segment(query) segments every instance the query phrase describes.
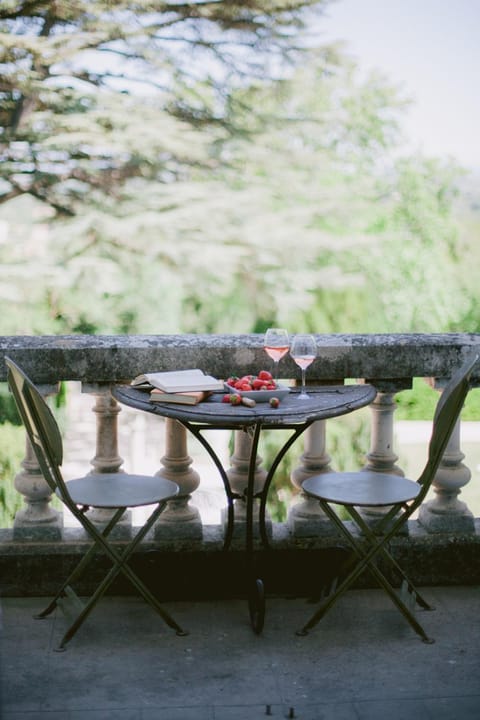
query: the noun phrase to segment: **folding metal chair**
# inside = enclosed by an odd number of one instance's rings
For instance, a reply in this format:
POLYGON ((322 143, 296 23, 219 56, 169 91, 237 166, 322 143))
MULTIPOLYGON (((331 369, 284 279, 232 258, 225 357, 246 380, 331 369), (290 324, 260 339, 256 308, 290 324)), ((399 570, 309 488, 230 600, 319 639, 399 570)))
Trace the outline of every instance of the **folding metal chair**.
POLYGON ((24 372, 10 358, 4 358, 8 368, 8 382, 46 482, 84 528, 93 542, 74 570, 60 587, 54 599, 36 618, 44 618, 66 599, 73 601, 73 605, 82 609, 65 633, 57 649, 62 651, 118 575, 122 573, 171 628, 179 635, 188 635, 161 606, 156 598, 127 563, 130 557, 166 506, 168 500, 175 497, 180 490, 177 484, 157 476, 147 476, 118 473, 91 474, 65 482, 60 469, 63 453, 61 434, 53 414, 38 390, 24 372), (120 552, 108 538, 128 507, 154 506, 147 519, 120 552), (78 581, 98 555, 98 551, 102 551, 112 563, 112 567, 98 585, 92 596, 83 603, 71 587, 72 583, 78 581), (112 509, 111 518, 101 530, 89 518, 86 513, 93 507, 112 509))
POLYGON ((470 359, 454 374, 442 393, 436 408, 426 465, 417 481, 394 475, 369 471, 329 473, 312 476, 303 482, 302 487, 306 494, 318 500, 322 509, 346 539, 353 552, 340 571, 338 584, 322 602, 310 619, 296 634, 303 635, 308 633, 367 568, 424 642, 432 642, 411 611, 416 604, 427 610, 433 609, 421 595, 389 552, 388 545, 424 500, 434 477, 469 390, 469 379, 479 356, 470 359), (357 509, 361 507, 385 507, 387 512, 373 529, 369 526, 357 509), (401 582, 401 593, 397 592, 386 577, 387 570, 393 570, 401 582), (345 508, 353 522, 353 529, 341 520, 339 513, 340 508, 345 508), (377 565, 377 560, 382 560, 382 569, 377 565))

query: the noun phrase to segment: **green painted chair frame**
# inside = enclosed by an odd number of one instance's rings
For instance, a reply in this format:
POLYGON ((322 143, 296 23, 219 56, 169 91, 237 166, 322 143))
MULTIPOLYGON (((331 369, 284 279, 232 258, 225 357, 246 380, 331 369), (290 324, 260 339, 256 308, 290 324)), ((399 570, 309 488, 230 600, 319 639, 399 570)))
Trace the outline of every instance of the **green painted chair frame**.
POLYGON ((453 375, 443 391, 435 411, 426 465, 416 481, 390 474, 369 471, 326 473, 310 477, 301 484, 305 494, 318 500, 322 509, 346 540, 353 551, 339 572, 338 579, 307 623, 297 631, 297 635, 306 635, 359 577, 368 569, 412 627, 424 642, 434 642, 426 633, 412 612, 415 604, 426 610, 434 609, 421 595, 388 550, 389 544, 425 499, 461 411, 470 387, 470 376, 480 356, 476 355, 467 360, 453 375), (386 508, 385 513, 375 526, 369 526, 358 509, 364 507, 375 507, 386 508), (400 578, 400 593, 392 586, 386 576, 387 569, 400 578), (353 522, 354 530, 341 520, 338 508, 345 508, 353 522), (382 560, 382 569, 378 566, 377 560, 382 560))
POLYGON ((128 564, 129 559, 165 508, 168 501, 178 494, 179 488, 177 484, 159 476, 147 476, 121 473, 94 473, 66 482, 62 476, 63 446, 60 431, 54 416, 39 391, 21 368, 9 358, 5 358, 8 371, 8 382, 43 475, 52 492, 56 494, 79 522, 93 542, 89 547, 78 564, 61 586, 52 602, 36 618, 46 618, 59 604, 61 608, 68 599, 75 608, 81 608, 73 622, 69 626, 56 650, 63 650, 117 577, 122 573, 137 590, 144 599, 178 635, 188 635, 161 605, 157 599, 128 564), (120 551, 109 539, 112 532, 129 507, 154 506, 143 524, 120 551), (84 603, 72 589, 72 584, 78 581, 101 551, 113 564, 91 596, 84 603), (111 517, 103 528, 96 525, 89 519, 87 512, 93 508, 105 508, 112 511, 111 517))

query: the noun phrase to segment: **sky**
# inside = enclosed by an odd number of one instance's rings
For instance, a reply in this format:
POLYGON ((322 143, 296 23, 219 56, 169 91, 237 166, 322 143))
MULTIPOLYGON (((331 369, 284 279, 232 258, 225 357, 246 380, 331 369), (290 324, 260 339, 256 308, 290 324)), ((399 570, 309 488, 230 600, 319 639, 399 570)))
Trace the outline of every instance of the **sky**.
POLYGON ((414 149, 418 149, 429 155, 452 156, 466 167, 480 169, 480 0, 336 0, 327 9, 321 23, 322 32, 326 40, 344 40, 347 52, 355 57, 361 69, 380 68, 413 102, 405 122, 405 128, 414 149))

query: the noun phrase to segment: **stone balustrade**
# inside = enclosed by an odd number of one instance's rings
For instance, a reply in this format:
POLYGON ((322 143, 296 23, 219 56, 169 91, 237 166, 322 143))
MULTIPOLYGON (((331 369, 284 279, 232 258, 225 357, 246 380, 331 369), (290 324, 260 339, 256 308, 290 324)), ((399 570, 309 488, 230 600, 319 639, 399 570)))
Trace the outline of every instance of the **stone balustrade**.
MULTIPOLYGON (((118 441, 118 427, 122 420, 121 409, 110 392, 113 385, 125 383, 141 372, 198 367, 218 377, 257 371, 267 364, 260 335, 180 335, 176 336, 110 336, 0 337, 0 351, 22 366, 46 397, 55 393, 61 381, 80 381, 83 392, 91 395, 96 427, 95 447, 90 458, 85 458, 85 472, 90 461, 94 472, 122 472, 122 459, 118 441)), ((370 407, 370 446, 365 456, 365 469, 402 474, 394 444, 395 395, 411 387, 413 378, 424 377, 440 391, 453 369, 474 351, 480 351, 480 336, 468 334, 411 335, 316 335, 320 355, 309 371, 308 378, 312 384, 340 383, 350 379, 363 380, 376 386, 377 397, 370 407)), ((195 493, 203 481, 189 456, 187 431, 176 420, 164 420, 164 450, 158 472, 179 484, 180 495, 161 516, 155 529, 154 540, 158 544, 175 542, 180 548, 207 542, 199 513, 195 506, 195 493)), ((452 437, 435 480, 435 496, 423 505, 410 535, 439 540, 478 535, 478 525, 471 510, 457 496, 470 479, 470 470, 462 462, 459 423, 452 437)), ((303 443, 299 466, 293 469, 291 480, 296 499, 289 509, 287 523, 273 530, 274 541, 284 546, 311 546, 312 542, 330 542, 333 532, 330 523, 321 513, 318 504, 302 495, 299 489, 302 481, 310 475, 330 469, 325 420, 314 424, 299 441, 303 443)), ((0 557, 3 545, 27 543, 60 543, 68 541, 68 531, 63 526, 62 513, 52 507, 49 490, 42 478, 27 440, 26 454, 15 480, 15 488, 23 497, 25 503, 16 516, 12 530, 0 529, 0 557)), ((249 436, 240 430, 235 437, 228 473, 233 492, 240 494, 245 486, 248 467, 249 436)), ((297 377, 297 368, 288 357, 280 363, 280 379, 297 377)), ((236 500, 235 516, 237 525, 242 523, 242 501, 236 500)), ((373 525, 378 519, 378 510, 371 508, 364 515, 373 525)), ((259 459, 256 482, 260 487, 266 474, 259 459)), ((101 524, 105 519, 105 511, 92 510, 92 518, 101 524)), ((127 515, 119 532, 128 532, 133 519, 127 515)), ((6 370, 4 363, 0 363, 0 381, 5 381, 6 370)), ((475 386, 480 380, 480 370, 473 379, 475 386)), ((218 527, 218 538, 226 528, 218 527)))

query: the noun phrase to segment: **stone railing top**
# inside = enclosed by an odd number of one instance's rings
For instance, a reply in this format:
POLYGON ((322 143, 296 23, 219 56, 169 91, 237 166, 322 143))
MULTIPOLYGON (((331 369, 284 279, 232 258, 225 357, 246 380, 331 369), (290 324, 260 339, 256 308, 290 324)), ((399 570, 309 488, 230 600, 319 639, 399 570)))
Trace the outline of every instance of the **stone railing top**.
MULTIPOLYGON (((126 381, 143 372, 200 367, 206 372, 222 378, 234 372, 238 374, 257 371, 270 363, 263 350, 263 334, 204 335, 180 334, 176 335, 60 336, 0 336, 0 353, 2 358, 7 355, 20 364, 36 383, 50 383, 62 380, 80 380, 87 383, 118 382, 126 381)), ((315 334, 319 349, 317 361, 309 368, 309 380, 324 380, 350 378, 397 380, 419 377, 448 377, 453 369, 474 351, 480 352, 480 334, 315 334)), ((297 377, 298 369, 288 355, 280 364, 279 376, 287 378, 297 377)), ((0 380, 6 380, 6 367, 3 360, 0 364, 0 380)), ((475 382, 480 381, 480 366, 475 382)))

